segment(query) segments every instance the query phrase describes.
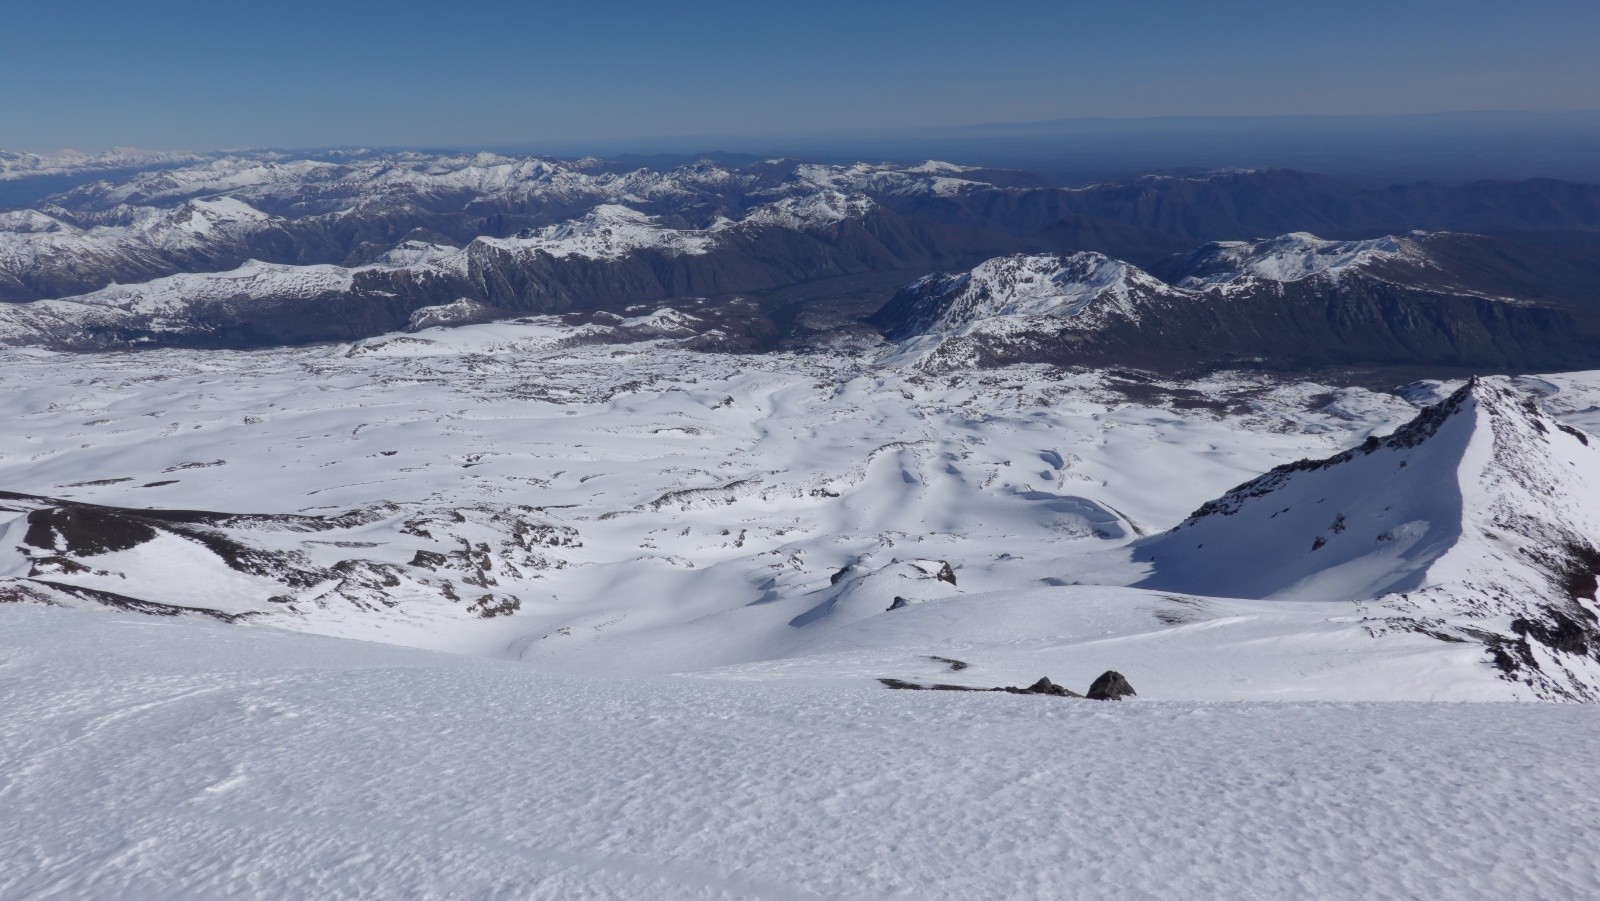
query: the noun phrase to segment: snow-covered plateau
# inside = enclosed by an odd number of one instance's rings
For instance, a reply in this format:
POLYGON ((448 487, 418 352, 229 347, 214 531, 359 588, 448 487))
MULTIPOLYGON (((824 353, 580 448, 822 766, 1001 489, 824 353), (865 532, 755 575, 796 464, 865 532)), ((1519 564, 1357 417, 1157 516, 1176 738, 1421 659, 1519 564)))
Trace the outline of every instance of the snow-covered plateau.
MULTIPOLYGON (((1600 372, 1413 383, 1394 393, 1244 372, 1173 381, 1128 371, 1026 366, 930 371, 896 345, 737 355, 690 350, 686 311, 651 305, 585 324, 534 316, 294 348, 83 353, 0 349, 0 594, 0 671, 0 898, 60 897, 1578 897, 1600 893, 1600 803, 1588 785, 1600 762, 1600 721, 1589 702, 1600 698, 1595 572, 1600 569, 1600 372), (1112 669, 1138 692, 1122 703, 1010 692, 891 690, 890 685, 985 689, 1051 680, 1079 693, 1112 669)), ((985 315, 1076 315, 1097 296, 1052 293, 1053 268, 1024 283, 1039 303, 985 315)), ((1085 257, 1091 282, 1125 286, 1128 270, 1085 257)), ((469 324, 479 311, 466 301, 428 315, 469 324)), ((950 307, 942 327, 961 329, 977 306, 950 307)))

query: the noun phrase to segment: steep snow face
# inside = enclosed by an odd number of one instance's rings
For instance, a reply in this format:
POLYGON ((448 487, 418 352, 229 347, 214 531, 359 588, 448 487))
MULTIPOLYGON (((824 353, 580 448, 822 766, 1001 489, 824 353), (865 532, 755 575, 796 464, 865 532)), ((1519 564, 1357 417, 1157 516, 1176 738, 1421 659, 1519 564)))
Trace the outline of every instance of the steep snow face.
POLYGON ((1196 253, 1188 265, 1198 273, 1184 278, 1179 284, 1183 287, 1202 290, 1214 287, 1245 288, 1256 282, 1294 282, 1317 277, 1337 280, 1346 273, 1363 269, 1380 262, 1425 262, 1428 256, 1414 239, 1392 236, 1356 241, 1327 241, 1305 232, 1296 232, 1257 242, 1216 242, 1196 253))
POLYGON ((1222 596, 1292 600, 1373 600, 1370 610, 1393 628, 1430 629, 1485 643, 1503 670, 1553 695, 1600 699, 1600 620, 1595 599, 1595 575, 1600 569, 1600 439, 1549 417, 1502 379, 1481 379, 1468 384, 1393 434, 1322 461, 1287 464, 1205 505, 1172 531, 1142 543, 1135 555, 1153 568, 1143 587, 1222 596))

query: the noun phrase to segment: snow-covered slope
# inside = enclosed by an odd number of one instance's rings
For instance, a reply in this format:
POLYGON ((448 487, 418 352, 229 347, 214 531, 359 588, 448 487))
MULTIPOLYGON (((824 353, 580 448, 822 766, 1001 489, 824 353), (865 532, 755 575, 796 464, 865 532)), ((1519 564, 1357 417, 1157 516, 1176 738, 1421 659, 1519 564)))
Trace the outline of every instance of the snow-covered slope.
MULTIPOLYGON (((531 319, 391 335, 350 344, 279 351, 62 355, 7 350, 1 411, 15 426, 0 437, 0 477, 11 490, 0 566, 10 598, 173 612, 182 607, 289 628, 521 659, 550 669, 646 672, 718 671, 739 678, 924 676, 930 654, 966 660, 973 685, 1029 684, 1042 674, 1079 683, 1116 668, 1155 697, 1494 698, 1561 696, 1551 683, 1508 681, 1480 640, 1456 643, 1393 621, 1381 637, 1352 601, 1379 591, 1324 591, 1319 602, 1217 601, 1200 595, 1248 592, 1212 584, 1112 591, 1149 575, 1127 546, 1244 480, 1289 460, 1329 455, 1413 418, 1415 408, 1396 396, 1234 375, 1190 384, 1026 367, 940 377, 844 354, 721 356, 686 351, 704 313, 647 307, 606 320, 531 319)), ((1539 387, 1576 412, 1593 402, 1583 377, 1539 387)), ((1552 420, 1550 441, 1577 441, 1552 420)))
POLYGON ((1600 614, 1594 595, 1600 563, 1600 439, 1551 418, 1502 379, 1474 380, 1396 432, 1327 459, 1287 464, 1208 503, 1170 532, 1142 543, 1136 554, 1154 568, 1146 587, 1225 597, 1367 601, 1374 628, 1421 630, 1485 644, 1502 670, 1550 694, 1600 699, 1600 614))
POLYGON ((31 209, 0 214, 0 298, 19 300, 61 296, 74 288, 115 280, 129 283, 184 270, 203 272, 247 259, 249 249, 289 241, 287 220, 265 214, 232 197, 190 200, 170 210, 149 207, 117 209, 82 228, 71 223, 67 211, 54 209, 51 214, 31 209))
POLYGON ((1576 898, 1600 892, 1600 867, 1591 851, 1600 814, 1590 775, 1600 766, 1600 719, 1567 705, 1093 702, 993 694, 887 691, 870 684, 557 675, 516 663, 451 656, 255 628, 0 605, 0 701, 0 897, 123 897, 877 898, 1076 897, 1246 896, 1576 898))
POLYGON ((931 276, 923 283, 934 295, 954 291, 954 296, 928 312, 927 322, 919 321, 907 326, 910 331, 957 336, 980 326, 993 325, 997 319, 1039 317, 1063 320, 1058 326, 1090 328, 1105 317, 1116 315, 1137 318, 1131 295, 1140 288, 1159 290, 1166 286, 1125 263, 1089 252, 1063 258, 1049 255, 1009 257, 988 261, 967 273, 951 276, 931 276))
POLYGON ((993 348, 1017 340, 1077 333, 1092 334, 1113 322, 1138 323, 1141 303, 1151 296, 1174 289, 1130 265, 1092 252, 1063 257, 1054 255, 1018 255, 989 260, 967 272, 931 275, 905 288, 873 317, 891 339, 905 341, 897 355, 934 370, 972 366, 993 348))

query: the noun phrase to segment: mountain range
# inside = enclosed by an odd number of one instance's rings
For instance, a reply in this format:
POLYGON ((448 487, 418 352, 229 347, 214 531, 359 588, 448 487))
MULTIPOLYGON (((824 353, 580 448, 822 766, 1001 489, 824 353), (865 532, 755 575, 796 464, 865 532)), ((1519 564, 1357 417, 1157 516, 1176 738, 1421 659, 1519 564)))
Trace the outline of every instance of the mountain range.
MULTIPOLYGON (((1501 371, 1593 365, 1600 323, 1590 286, 1600 274, 1600 188, 1552 181, 1368 188, 1284 169, 1151 177, 1113 184, 1061 186, 1027 173, 938 163, 825 165, 778 159, 728 166, 704 159, 664 170, 628 168, 617 161, 354 152, 7 158, 0 183, 29 200, 0 216, 0 342, 76 350, 161 346, 236 348, 360 339, 400 329, 466 303, 474 317, 611 312, 663 302, 742 311, 719 328, 722 346, 744 350, 824 344, 875 325, 894 340, 907 340, 930 308, 965 301, 934 295, 958 283, 988 284, 1000 307, 1029 312, 963 325, 940 359, 988 365, 1025 361, 1165 369, 1254 364, 1289 370, 1416 365, 1501 371), (1112 291, 1143 313, 1100 321, 1087 339, 1088 320, 1003 298, 1015 267, 1036 271, 1052 257, 1068 272, 1123 267, 1132 281, 1112 291)), ((1055 274, 1054 296, 1079 296, 1092 289, 1055 274)))

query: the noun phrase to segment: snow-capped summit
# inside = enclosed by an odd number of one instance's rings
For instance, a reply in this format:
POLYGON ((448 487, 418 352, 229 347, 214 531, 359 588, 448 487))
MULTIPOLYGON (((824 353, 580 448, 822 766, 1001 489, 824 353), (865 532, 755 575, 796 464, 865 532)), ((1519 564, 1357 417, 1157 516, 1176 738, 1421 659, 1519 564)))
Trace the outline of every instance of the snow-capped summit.
POLYGON ((1057 328, 1088 328, 1114 315, 1137 321, 1136 296, 1142 291, 1160 291, 1168 287, 1130 264, 1089 251, 1070 255, 1017 255, 988 260, 967 272, 930 275, 907 287, 879 316, 893 337, 929 336, 941 340, 983 330, 1010 328, 1048 318, 1057 328))
POLYGON ((905 288, 871 318, 891 339, 905 342, 898 353, 926 368, 951 368, 979 364, 1005 349, 1093 335, 1108 328, 1138 326, 1145 305, 1152 299, 1180 292, 1130 264, 1091 251, 1066 255, 1015 255, 988 260, 966 272, 929 275, 905 288))
POLYGON ((1508 679, 1525 682, 1547 697, 1600 699, 1600 626, 1595 597, 1600 551, 1600 439, 1553 419, 1502 378, 1475 379, 1388 437, 1369 437, 1363 444, 1330 458, 1285 464, 1204 505, 1176 528, 1139 544, 1134 555, 1152 568, 1142 587, 1228 597, 1308 601, 1363 600, 1376 628, 1419 631, 1451 641, 1481 641, 1508 679))
POLYGON ((220 227, 236 226, 248 226, 270 221, 272 216, 230 196, 211 199, 196 199, 187 201, 161 223, 195 236, 209 236, 220 227))
POLYGON ((725 220, 718 226, 725 228, 745 226, 776 227, 803 230, 829 226, 851 219, 859 219, 867 215, 874 207, 873 200, 863 195, 846 193, 831 189, 824 189, 808 194, 787 198, 753 209, 738 221, 725 220))
POLYGON ((1330 241, 1305 232, 1295 232, 1264 240, 1251 242, 1238 241, 1214 242, 1196 251, 1186 262, 1184 268, 1188 274, 1178 284, 1183 287, 1202 290, 1219 286, 1226 288, 1241 287, 1260 281, 1285 283, 1320 277, 1336 280, 1349 272, 1361 270, 1381 262, 1424 262, 1428 257, 1414 238, 1389 236, 1366 240, 1330 241))

